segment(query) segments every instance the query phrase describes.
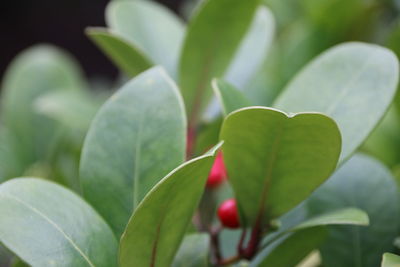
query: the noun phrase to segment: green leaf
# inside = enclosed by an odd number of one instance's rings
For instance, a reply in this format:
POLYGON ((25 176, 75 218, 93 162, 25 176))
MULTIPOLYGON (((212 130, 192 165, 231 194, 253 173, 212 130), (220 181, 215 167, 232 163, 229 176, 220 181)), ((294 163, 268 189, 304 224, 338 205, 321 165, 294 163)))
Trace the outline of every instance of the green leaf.
POLYGON ((90 38, 110 59, 113 63, 128 75, 128 76, 133 77, 137 75, 150 67, 154 64, 143 54, 143 52, 132 43, 117 34, 111 32, 106 29, 100 28, 87 28, 85 32, 90 38))
POLYGON ((71 57, 63 51, 51 46, 45 45, 39 45, 30 48, 24 51, 16 57, 8 68, 3 80, 1 109, 2 119, 6 128, 12 132, 18 140, 17 148, 21 162, 26 166, 32 163, 39 158, 43 158, 47 152, 55 131, 55 127, 54 122, 45 117, 34 112, 33 104, 36 98, 51 91, 66 90, 78 90, 86 86, 82 79, 82 74, 79 68, 71 57))
POLYGON ((300 5, 299 5, 301 1, 295 0, 288 0, 284 1, 278 0, 263 0, 263 3, 270 7, 273 11, 276 17, 278 26, 283 27, 287 26, 289 24, 293 23, 293 21, 297 19, 303 12, 300 5))
POLYGON ((57 121, 62 125, 64 125, 67 129, 80 131, 85 133, 89 127, 92 120, 102 102, 102 99, 97 99, 96 97, 85 92, 57 91, 55 92, 50 92, 39 97, 35 100, 34 105, 35 111, 57 121))
POLYGON ((400 267, 400 256, 390 253, 384 253, 383 256, 382 263, 381 267, 400 267))
POLYGON ((11 267, 29 267, 29 265, 25 263, 21 260, 17 258, 13 261, 13 263, 11 267))
POLYGON ((326 229, 323 227, 314 227, 310 228, 306 228, 294 233, 289 234, 274 243, 269 247, 258 254, 249 267, 263 267, 263 266, 267 267, 271 266, 276 267, 280 267, 295 266, 302 260, 312 251, 322 244, 326 237, 327 233, 326 229))
MULTIPOLYGON (((365 226, 369 224, 368 215, 363 211, 359 209, 353 208, 343 208, 312 217, 294 225, 295 226, 287 226, 288 216, 289 215, 285 215, 282 219, 282 225, 277 232, 273 232, 265 237, 263 241, 262 247, 264 247, 261 253, 261 258, 265 257, 268 253, 268 251, 271 251, 274 247, 293 233, 300 232, 304 231, 308 229, 313 229, 324 226, 335 225, 360 225, 365 226)), ((301 213, 301 210, 297 210, 297 214, 301 213)), ((304 203, 300 206, 304 207, 304 203)), ((295 214, 290 215, 293 217, 295 214)), ((299 209, 299 205, 296 209, 299 209)), ((293 266, 289 264, 288 266, 293 266)))
POLYGON ((63 266, 67 267, 74 266, 78 267, 83 266, 102 266, 106 267, 117 266, 117 242, 110 228, 96 212, 85 202, 71 191, 51 182, 33 178, 22 178, 9 181, 0 185, 0 241, 29 265, 36 266, 63 266))
POLYGON ((326 213, 319 216, 317 216, 306 221, 301 223, 290 230, 291 231, 296 231, 317 226, 328 225, 359 225, 368 226, 369 222, 368 214, 361 210, 356 208, 346 208, 340 209, 335 211, 326 213))
POLYGON ((202 154, 215 144, 217 143, 219 139, 219 135, 222 122, 222 118, 219 117, 212 121, 207 123, 201 124, 198 131, 196 138, 195 149, 195 155, 200 155, 202 154))
POLYGON ((342 164, 362 143, 378 123, 388 108, 395 94, 398 81, 398 60, 392 52, 384 48, 374 45, 359 43, 347 43, 335 47, 327 51, 309 64, 294 78, 274 104, 277 108, 292 112, 313 111, 322 112, 333 118, 338 124, 343 137, 342 151, 340 160, 342 164))
POLYGON ((13 257, 13 256, 9 250, 7 250, 0 242, 0 266, 8 266, 12 265, 13 257))
POLYGON ((0 129, 0 183, 11 178, 16 177, 22 174, 27 166, 24 163, 21 159, 21 155, 25 154, 24 147, 20 147, 20 141, 16 135, 1 124, 0 129))
POLYGON ((329 236, 320 250, 325 267, 345 266, 353 266, 372 267, 379 266, 381 256, 384 252, 393 250, 393 240, 398 234, 398 225, 400 225, 400 203, 397 186, 389 170, 373 158, 363 155, 357 154, 347 162, 322 186, 313 194, 307 203, 310 214, 315 215, 347 207, 356 207, 365 211, 369 217, 370 223, 368 227, 352 226, 329 226, 329 236))
POLYGON ((265 237, 263 241, 262 247, 267 247, 276 240, 289 233, 320 226, 333 225, 360 225, 365 226, 369 224, 368 214, 361 210, 356 208, 343 208, 328 212, 309 218, 307 218, 307 212, 306 205, 307 199, 294 209, 284 215, 277 223, 279 227, 278 231, 273 232, 265 237))
POLYGON ((392 167, 399 163, 400 159, 400 150, 392 148, 400 146, 400 138, 399 134, 400 130, 400 117, 395 105, 392 105, 381 121, 361 147, 362 151, 366 152, 372 155, 387 165, 387 166, 392 167))
POLYGON ((209 259, 208 255, 209 251, 209 244, 210 242, 208 234, 190 234, 185 237, 175 257, 172 267, 205 267, 209 266, 208 263, 209 259))
POLYGON ((152 189, 141 203, 132 216, 126 229, 121 239, 119 255, 120 263, 120 267, 137 266, 149 266, 153 267, 164 266, 170 266, 176 252, 185 233, 186 229, 203 193, 207 177, 215 157, 215 151, 221 146, 218 145, 205 155, 187 162, 183 164, 174 170, 164 178, 152 189))
POLYGON ((211 85, 212 78, 223 76, 229 65, 241 41, 250 25, 254 14, 259 3, 259 0, 207 0, 197 9, 197 13, 192 19, 189 25, 182 50, 180 61, 179 72, 180 84, 190 121, 196 121, 212 94, 211 85))
POLYGON ((250 102, 242 93, 242 92, 237 89, 229 83, 221 79, 214 79, 212 83, 213 88, 216 96, 219 101, 225 116, 232 112, 236 110, 244 107, 251 106, 250 102))
POLYGON ((334 170, 336 166, 340 151, 340 134, 336 124, 332 119, 321 114, 313 113, 294 114, 290 116, 277 110, 259 107, 252 107, 239 110, 228 115, 222 126, 220 138, 225 141, 223 149, 225 162, 227 166, 229 178, 234 190, 237 199, 243 225, 248 226, 257 223, 267 224, 269 220, 276 218, 293 208, 308 196, 314 190, 327 179, 334 170))
POLYGON ((81 160, 80 173, 85 198, 91 203, 110 224, 117 236, 122 233, 132 212, 150 189, 164 176, 184 160, 186 136, 186 121, 183 104, 177 87, 161 68, 156 67, 138 76, 129 82, 109 99, 98 112, 93 121, 84 143, 81 160))
MULTIPOLYGON (((326 41, 322 40, 320 32, 315 30, 313 26, 300 20, 290 24, 285 29, 284 34, 279 35, 271 48, 263 65, 258 72, 254 75, 246 86, 245 93, 256 105, 271 106, 274 101, 284 87, 297 71, 313 58, 317 54, 326 49, 326 41)), ((295 3, 291 3, 292 9, 295 3)), ((333 44, 329 43, 328 48, 333 44)))
MULTIPOLYGON (((221 232, 219 237, 220 239, 220 248, 222 256, 226 258, 236 255, 237 251, 237 244, 239 243, 241 235, 242 234, 241 229, 234 229, 224 228, 221 232)), ((223 199, 226 200, 227 198, 223 199)))
POLYGON ((176 15, 166 8, 154 1, 143 1, 139 0, 134 1, 110 2, 106 10, 106 17, 107 25, 116 33, 127 39, 140 49, 145 52, 147 57, 151 59, 155 64, 160 65, 167 69, 168 73, 175 78, 176 76, 179 53, 184 35, 185 27, 182 21, 176 15))
POLYGON ((248 31, 243 39, 237 52, 225 75, 225 79, 237 87, 242 89, 246 89, 246 85, 255 73, 261 66, 267 54, 272 43, 275 31, 275 21, 273 15, 269 9, 264 6, 259 6, 248 31))
MULTIPOLYGON (((367 22, 371 23, 374 19, 373 17, 375 12, 373 5, 369 4, 362 0, 350 0, 346 1, 338 0, 326 0, 322 1, 316 0, 301 0, 299 2, 301 6, 300 9, 304 12, 306 17, 314 24, 322 28, 331 36, 341 36, 347 34, 350 28, 356 37, 357 38, 357 34, 362 34, 365 30, 357 29, 358 23, 367 22), (332 15, 332 10, 335 10, 335 15, 332 15)), ((361 27, 365 25, 364 23, 361 27)))

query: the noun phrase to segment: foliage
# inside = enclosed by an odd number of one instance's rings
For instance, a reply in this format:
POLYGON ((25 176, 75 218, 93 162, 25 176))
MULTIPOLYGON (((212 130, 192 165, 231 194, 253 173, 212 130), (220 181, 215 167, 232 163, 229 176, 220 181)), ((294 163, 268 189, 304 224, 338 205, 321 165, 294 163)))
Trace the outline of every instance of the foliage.
POLYGON ((23 52, 12 62, 3 79, 0 138, 0 241, 10 252, 0 247, 0 254, 7 258, 13 257, 14 266, 166 266, 294 266, 318 250, 322 266, 398 266, 398 256, 386 252, 396 252, 395 240, 399 234, 400 224, 399 175, 400 157, 394 148, 398 143, 399 117, 396 94, 399 78, 398 53, 398 23, 383 31, 389 25, 378 14, 393 14, 390 1, 332 0, 283 1, 279 0, 204 0, 185 7, 188 23, 166 8, 152 1, 111 1, 106 9, 107 28, 89 27, 85 32, 128 79, 110 96, 92 92, 74 59, 64 51, 49 45, 38 45, 23 52), (240 222, 239 230, 223 229, 216 216, 216 207, 225 200, 236 198, 240 222), (223 158, 226 170, 216 186, 207 186, 207 180, 217 154, 223 158), (392 48, 394 52, 383 46, 359 41, 379 42, 392 48))

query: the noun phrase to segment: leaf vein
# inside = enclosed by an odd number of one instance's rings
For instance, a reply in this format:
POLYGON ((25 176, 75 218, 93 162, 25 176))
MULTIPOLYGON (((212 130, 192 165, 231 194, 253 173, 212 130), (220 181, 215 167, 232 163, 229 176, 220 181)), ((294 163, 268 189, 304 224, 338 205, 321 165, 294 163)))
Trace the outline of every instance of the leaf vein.
POLYGON ((71 245, 84 259, 88 264, 89 266, 94 267, 96 266, 91 262, 91 261, 88 256, 84 253, 72 239, 72 238, 67 235, 58 225, 43 213, 34 207, 30 205, 22 200, 11 195, 8 194, 4 196, 12 199, 18 202, 40 216, 58 231, 62 234, 71 245))
POLYGON ((351 87, 351 85, 357 81, 360 77, 371 61, 375 56, 377 52, 374 52, 371 56, 366 59, 364 64, 359 68, 359 70, 356 75, 354 75, 352 79, 351 79, 342 87, 343 89, 340 93, 339 95, 329 108, 327 110, 326 114, 332 114, 333 112, 346 96, 350 91, 351 87))

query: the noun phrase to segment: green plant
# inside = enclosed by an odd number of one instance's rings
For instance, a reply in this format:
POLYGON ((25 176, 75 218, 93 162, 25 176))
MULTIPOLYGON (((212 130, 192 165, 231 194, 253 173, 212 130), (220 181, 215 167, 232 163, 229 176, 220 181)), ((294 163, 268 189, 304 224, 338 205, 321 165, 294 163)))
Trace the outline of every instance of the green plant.
MULTIPOLYGON (((135 76, 109 97, 92 118, 96 104, 80 94, 62 89, 82 88, 69 59, 55 59, 56 68, 32 59, 32 70, 21 74, 13 69, 23 68, 31 59, 20 59, 19 67, 12 67, 5 79, 4 112, 4 129, 15 131, 21 139, 11 148, 5 147, 4 159, 8 152, 36 151, 33 146, 63 154, 65 149, 48 149, 46 141, 56 138, 54 125, 68 129, 82 137, 86 133, 81 155, 78 143, 80 186, 64 183, 76 192, 51 182, 18 172, 3 177, 28 176, 8 181, 0 185, 0 241, 25 263, 34 266, 221 266, 236 264, 255 266, 295 266, 314 250, 319 249, 324 266, 377 266, 384 252, 394 250, 393 242, 397 236, 400 223, 399 194, 393 175, 378 161, 357 151, 384 116, 395 96, 398 83, 398 60, 391 51, 380 46, 357 42, 344 43, 329 49, 303 68, 269 106, 258 106, 257 97, 270 87, 254 89, 252 83, 264 67, 263 60, 272 41, 273 18, 267 7, 257 0, 205 0, 196 10, 187 27, 180 19, 155 2, 139 1, 111 2, 107 9, 108 29, 89 28, 86 33, 127 76, 135 76), (220 202, 233 197, 236 201, 240 225, 224 222, 223 225, 239 229, 233 231, 221 226, 216 217, 220 202), (28 83, 40 68, 45 68, 44 80, 36 80, 50 85, 34 86, 28 83), (214 186, 206 186, 214 163, 218 165, 219 176, 214 186), (31 123, 37 120, 51 130, 48 135, 41 135, 31 123), (228 179, 220 184, 224 177, 221 149, 223 153, 228 179), (222 117, 213 100, 213 89, 222 111, 222 117), (87 114, 80 111, 87 107, 92 107, 87 114), (21 100, 23 110, 15 111, 21 100), (53 85, 52 80, 65 83, 53 85), (337 248, 348 246, 345 252, 337 248)), ((52 54, 52 47, 39 52, 39 61, 52 54)), ((35 157, 22 166, 41 161, 42 157, 35 157)), ((58 158, 54 153, 46 152, 50 159, 58 158)), ((56 148, 62 144, 59 138, 55 140, 56 148)), ((343 28, 328 28, 335 33, 343 28)), ((15 144, 5 139, 4 146, 15 144)), ((46 164, 55 170, 54 164, 46 164)), ((385 262, 393 258, 385 256, 385 262)), ((71 179, 78 178, 74 172, 71 179)))

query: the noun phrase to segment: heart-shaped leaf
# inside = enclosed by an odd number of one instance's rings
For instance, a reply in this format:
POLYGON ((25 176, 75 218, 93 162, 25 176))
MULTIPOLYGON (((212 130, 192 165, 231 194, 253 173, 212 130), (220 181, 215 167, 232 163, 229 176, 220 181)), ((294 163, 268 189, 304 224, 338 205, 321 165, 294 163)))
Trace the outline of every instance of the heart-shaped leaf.
POLYGON ((91 39, 114 63, 118 67, 128 75, 132 78, 147 69, 151 67, 153 64, 143 53, 139 48, 135 47, 135 45, 117 34, 112 33, 112 32, 102 28, 86 28, 86 33, 91 39))
POLYGON ((295 266, 322 243, 325 239, 327 235, 327 230, 323 227, 314 227, 310 228, 307 228, 294 233, 288 234, 284 237, 276 241, 269 247, 258 254, 249 267, 267 267, 271 266, 276 267, 280 267, 295 266))
POLYGON ((96 212, 85 202, 72 192, 54 183, 32 178, 22 178, 12 180, 0 185, 0 241, 27 263, 35 267, 47 266, 86 267, 102 266, 107 267, 117 266, 117 242, 110 228, 96 212))
POLYGON ((208 234, 190 234, 185 237, 175 257, 172 267, 208 267, 209 265, 208 263, 209 259, 208 255, 209 251, 209 247, 210 239, 208 234))
POLYGON ((222 126, 220 138, 226 142, 223 147, 224 153, 224 159, 227 166, 229 178, 234 190, 237 199, 243 225, 248 226, 257 223, 267 224, 269 220, 274 219, 293 208, 308 196, 314 190, 327 179, 335 169, 340 152, 340 134, 336 124, 332 119, 321 114, 313 113, 296 114, 291 116, 274 109, 258 107, 250 107, 241 109, 228 115, 222 126))
POLYGON ((371 223, 367 227, 351 226, 329 226, 329 236, 320 251, 325 266, 356 266, 371 267, 379 266, 382 253, 393 250, 393 241, 398 234, 398 225, 400 225, 400 203, 396 184, 389 170, 375 160, 365 155, 356 155, 347 162, 322 186, 313 194, 307 203, 311 215, 324 213, 328 211, 351 206, 359 208, 367 212, 371 223))
POLYGON ((235 86, 242 89, 245 89, 245 85, 250 81, 250 79, 261 66, 273 41, 275 29, 275 21, 273 15, 269 9, 264 6, 260 6, 257 10, 252 23, 248 31, 243 39, 237 52, 225 75, 225 79, 230 82, 235 86))
POLYGON ((126 229, 121 239, 119 255, 120 263, 120 267, 137 266, 147 266, 151 267, 166 266, 170 266, 176 252, 184 236, 188 224, 200 200, 202 194, 204 190, 207 177, 215 158, 215 151, 221 146, 218 145, 209 152, 202 156, 184 163, 169 174, 158 183, 148 194, 138 207, 132 216, 126 229))
POLYGON ((212 83, 213 88, 216 96, 219 101, 225 116, 232 112, 236 110, 244 107, 251 106, 250 101, 244 96, 242 92, 237 89, 232 85, 224 80, 218 79, 214 79, 212 83))
POLYGON ((154 1, 147 1, 139 0, 137 1, 130 1, 110 2, 106 10, 106 17, 107 25, 116 33, 127 39, 141 50, 145 52, 147 57, 151 59, 155 64, 163 66, 172 77, 176 78, 178 59, 185 28, 183 22, 176 15, 166 8, 154 1))
POLYGON ((400 256, 394 254, 388 253, 384 253, 383 256, 381 267, 400 267, 400 256))
POLYGON ((183 96, 190 121, 196 121, 212 94, 211 85, 212 78, 223 76, 231 61, 240 43, 251 23, 253 16, 260 1, 258 0, 248 0, 244 1, 240 0, 208 0, 204 2, 190 22, 185 39, 180 60, 179 73, 180 84, 183 96))
POLYGON ((88 200, 110 224, 118 237, 122 233, 132 212, 147 193, 160 179, 184 160, 185 150, 186 121, 183 104, 177 87, 161 68, 153 68, 138 76, 128 83, 116 93, 104 104, 95 117, 85 140, 81 160, 80 173, 84 194, 88 200))
POLYGON ((331 117, 337 122, 341 132, 343 141, 340 160, 342 164, 362 143, 378 123, 392 102, 397 87, 399 71, 397 58, 390 50, 374 45, 359 43, 347 43, 335 47, 327 51, 309 64, 298 74, 274 103, 274 107, 291 112, 316 111, 324 113, 331 117))
POLYGON ((60 90, 78 90, 86 86, 82 78, 81 72, 75 61, 66 53, 54 47, 46 45, 39 45, 28 49, 17 56, 8 68, 3 80, 2 95, 2 120, 7 129, 19 140, 15 149, 19 152, 19 159, 24 167, 28 166, 38 159, 43 158, 46 154, 54 137, 56 124, 47 118, 34 112, 33 104, 36 98, 51 91, 60 90))

